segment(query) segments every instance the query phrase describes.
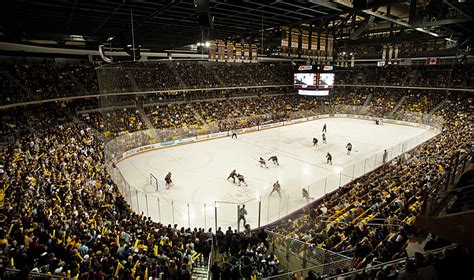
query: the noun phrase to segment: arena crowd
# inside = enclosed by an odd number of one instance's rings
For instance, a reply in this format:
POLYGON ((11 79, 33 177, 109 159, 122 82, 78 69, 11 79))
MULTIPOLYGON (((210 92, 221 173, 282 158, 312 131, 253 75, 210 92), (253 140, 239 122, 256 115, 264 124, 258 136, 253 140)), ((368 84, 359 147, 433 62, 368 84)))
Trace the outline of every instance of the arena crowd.
MULTIPOLYGON (((472 97, 462 93, 419 90, 364 88, 340 88, 332 95, 318 99, 291 95, 284 86, 279 91, 269 87, 261 89, 238 89, 207 91, 197 92, 153 93, 133 99, 134 106, 104 110, 98 107, 97 99, 78 101, 59 101, 1 110, 0 135, 12 140, 0 149, 0 182, 4 190, 3 209, 4 221, 0 229, 0 275, 6 275, 6 268, 19 270, 18 278, 27 278, 32 271, 80 279, 143 279, 150 277, 166 279, 191 279, 194 265, 199 262, 207 262, 213 246, 224 262, 211 268, 213 279, 236 279, 243 277, 277 275, 280 271, 280 262, 269 246, 267 233, 262 230, 252 231, 248 225, 242 233, 230 228, 224 233, 221 229, 185 228, 180 225, 165 225, 132 211, 106 170, 104 155, 104 139, 149 128, 174 129, 216 126, 221 131, 292 118, 304 115, 336 112, 359 113, 379 117, 402 117, 406 112, 442 115, 444 120, 442 133, 399 158, 357 179, 317 202, 309 205, 298 216, 271 225, 268 229, 316 247, 351 255, 353 270, 407 256, 406 246, 416 233, 413 221, 436 184, 450 167, 452 156, 468 153, 472 144, 472 97), (75 114, 77 110, 90 107, 98 109, 75 114)), ((145 72, 126 64, 113 70, 135 78, 109 85, 109 90, 147 90, 207 87, 292 84, 287 68, 277 65, 256 65, 144 63, 145 72)), ((23 65, 3 63, 1 74, 12 78, 2 82, 2 103, 18 102, 97 92, 98 86, 93 67, 86 65, 23 65)), ((451 264, 456 263, 461 276, 469 266, 465 262, 472 261, 472 254, 461 248, 446 251, 444 258, 435 260, 418 257, 414 263, 409 262, 404 270, 382 269, 372 272, 376 276, 360 273, 357 279, 387 279, 395 274, 402 279, 428 279, 420 276, 423 268, 433 266, 440 279, 452 272, 451 264), (406 274, 420 278, 402 278, 406 274)), ((369 81, 393 84, 434 84, 435 79, 424 78, 422 69, 406 67, 399 72, 393 69, 375 70, 369 81)), ((344 82, 364 80, 357 71, 341 74, 344 82)), ((456 70, 451 80, 467 86, 473 83, 456 70)), ((435 237, 434 247, 441 247, 450 243, 435 237)), ((437 73, 452 71, 440 66, 430 69, 437 73)), ((332 276, 345 271, 329 271, 332 276)))

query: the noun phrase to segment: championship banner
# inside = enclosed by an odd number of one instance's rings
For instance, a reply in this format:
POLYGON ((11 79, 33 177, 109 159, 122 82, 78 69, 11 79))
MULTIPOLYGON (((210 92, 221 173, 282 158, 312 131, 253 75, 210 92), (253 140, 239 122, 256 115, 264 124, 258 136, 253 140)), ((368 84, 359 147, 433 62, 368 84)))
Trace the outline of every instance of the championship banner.
POLYGON ((249 62, 250 60, 250 48, 249 44, 244 44, 244 62, 249 62))
POLYGON ((218 57, 218 61, 223 62, 225 61, 225 45, 224 41, 220 40, 217 41, 218 57))
POLYGON ((320 51, 322 51, 324 52, 319 54, 325 56, 326 46, 326 32, 321 32, 320 35, 320 51))
POLYGON ((288 35, 288 27, 284 26, 282 28, 282 33, 281 31, 282 36, 281 43, 281 49, 283 53, 288 53, 289 36, 288 35))
POLYGON ((396 46, 394 52, 394 64, 398 64, 398 58, 399 50, 399 46, 396 46))
MULTIPOLYGON (((318 42, 317 43, 318 35, 318 34, 314 32, 313 33, 311 39, 311 50, 317 50, 318 42)), ((314 52, 313 52, 313 53, 317 54, 314 52)))
POLYGON ((251 61, 254 63, 256 63, 258 60, 257 47, 254 43, 251 47, 251 61))
POLYGON ((227 41, 227 47, 226 45, 227 53, 227 61, 230 62, 235 62, 235 57, 234 46, 234 42, 230 41, 227 41))
POLYGON ((291 37, 292 35, 291 42, 291 48, 296 49, 298 48, 298 33, 292 32, 291 37))
POLYGON ((242 60, 242 47, 240 43, 235 43, 235 62, 241 62, 242 60))
POLYGON ((326 49, 328 61, 332 61, 333 59, 334 43, 334 39, 332 35, 331 34, 328 36, 327 47, 327 51, 326 49))
POLYGON ((309 43, 309 31, 307 30, 303 30, 302 35, 302 57, 306 58, 309 57, 309 49, 308 51, 309 43))
POLYGON ((297 56, 298 52, 298 42, 299 36, 297 32, 291 32, 291 45, 290 52, 292 57, 293 57, 297 56))
POLYGON ((210 61, 214 61, 218 60, 216 58, 216 42, 214 41, 210 41, 209 52, 208 60, 210 61))
POLYGON ((388 64, 392 64, 393 48, 394 47, 390 45, 388 48, 389 48, 388 51, 388 64))
POLYGON ((382 53, 382 57, 380 63, 381 61, 382 66, 386 65, 385 64, 387 51, 387 47, 385 44, 383 47, 382 53))

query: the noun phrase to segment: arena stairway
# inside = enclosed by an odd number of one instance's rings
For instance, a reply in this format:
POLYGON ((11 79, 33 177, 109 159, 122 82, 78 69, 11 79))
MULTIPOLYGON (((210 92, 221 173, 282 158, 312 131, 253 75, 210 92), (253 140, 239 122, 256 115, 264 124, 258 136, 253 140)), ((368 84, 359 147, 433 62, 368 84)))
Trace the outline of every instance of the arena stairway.
POLYGON ((149 129, 153 129, 154 127, 152 123, 145 112, 142 106, 137 106, 137 109, 141 115, 142 118, 148 130, 149 129))
POLYGON ((79 87, 84 94, 87 95, 92 94, 86 90, 81 82, 77 79, 76 75, 71 74, 73 73, 69 73, 67 74, 69 78, 75 85, 75 86, 79 87))
POLYGON ((474 175, 474 169, 470 169, 461 175, 458 183, 453 188, 433 194, 425 203, 427 203, 421 215, 416 217, 415 226, 420 230, 434 234, 470 249, 474 249, 474 240, 470 234, 474 231, 474 175))
POLYGON ((433 108, 429 113, 429 115, 431 115, 438 111, 439 110, 447 103, 448 103, 449 100, 447 98, 445 99, 444 99, 433 108))
POLYGON ((394 107, 389 114, 389 118, 393 117, 394 115, 405 101, 406 100, 406 96, 404 95, 398 102, 394 107))
POLYGON ((24 90, 25 94, 29 96, 33 96, 34 95, 31 89, 26 86, 15 77, 7 71, 2 71, 0 77, 3 76, 5 76, 7 80, 9 80, 11 81, 24 90))
POLYGON ((138 86, 134 77, 134 75, 130 70, 126 69, 125 71, 130 83, 131 83, 131 84, 133 91, 138 91, 140 90, 138 86))
POLYGON ((168 66, 171 71, 176 78, 178 79, 180 89, 181 88, 186 88, 188 87, 180 75, 181 74, 177 71, 176 67, 170 65, 168 66))
POLYGON ((193 260, 193 264, 192 279, 199 280, 209 279, 208 278, 208 269, 209 269, 208 265, 208 261, 204 259, 203 255, 200 253, 196 253, 192 256, 193 260))
MULTIPOLYGON (((225 85, 225 84, 221 78, 216 72, 217 71, 211 71, 214 75, 217 81, 219 81, 220 86, 224 87, 225 85)), ((209 64, 205 63, 203 65, 204 67, 209 68, 209 64)))
POLYGON ((198 120, 202 122, 205 127, 209 127, 209 125, 204 119, 199 111, 191 104, 190 103, 190 108, 194 114, 194 115, 198 120))
POLYGON ((362 107, 360 109, 359 114, 364 114, 368 107, 368 105, 372 97, 372 94, 369 94, 365 100, 362 107))

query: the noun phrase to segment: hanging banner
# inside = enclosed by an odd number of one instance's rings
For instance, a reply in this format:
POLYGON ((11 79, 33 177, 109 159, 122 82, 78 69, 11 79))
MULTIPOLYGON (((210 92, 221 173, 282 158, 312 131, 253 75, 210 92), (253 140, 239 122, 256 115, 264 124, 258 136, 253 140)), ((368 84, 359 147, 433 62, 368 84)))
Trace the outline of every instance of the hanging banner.
POLYGON ((225 45, 224 41, 220 40, 217 41, 218 57, 218 61, 223 62, 225 61, 225 45))
POLYGON ((398 58, 399 50, 399 46, 396 46, 394 52, 394 64, 398 64, 398 58))
POLYGON ((388 64, 392 64, 393 48, 393 46, 389 46, 388 49, 389 47, 388 52, 388 64))
POLYGON ((251 59, 252 63, 256 63, 258 59, 257 48, 257 47, 254 43, 251 47, 251 59))
MULTIPOLYGON (((333 34, 329 34, 329 36, 327 38, 327 48, 326 50, 327 54, 327 58, 328 62, 331 62, 333 59, 333 53, 334 43, 334 39, 332 35, 333 34)), ((347 57, 345 64, 347 68, 347 57)))
POLYGON ((208 60, 211 61, 215 61, 217 60, 216 55, 216 42, 214 41, 210 41, 209 51, 209 55, 208 60))
POLYGON ((309 49, 309 30, 303 30, 302 33, 302 45, 301 56, 304 58, 308 58, 310 54, 309 49))
POLYGON ((235 62, 235 57, 234 46, 234 42, 230 41, 227 41, 227 61, 230 62, 235 62))
POLYGON ((250 48, 249 44, 244 44, 243 51, 244 49, 244 61, 245 63, 250 62, 250 48))
POLYGON ((293 57, 297 57, 298 53, 298 48, 299 36, 297 31, 293 28, 291 34, 291 44, 290 55, 293 57))
POLYGON ((288 35, 288 27, 286 26, 282 26, 281 31, 282 36, 281 41, 281 49, 282 53, 288 53, 289 36, 288 35))
POLYGON ((242 47, 240 43, 235 43, 235 62, 241 62, 242 60, 242 47))

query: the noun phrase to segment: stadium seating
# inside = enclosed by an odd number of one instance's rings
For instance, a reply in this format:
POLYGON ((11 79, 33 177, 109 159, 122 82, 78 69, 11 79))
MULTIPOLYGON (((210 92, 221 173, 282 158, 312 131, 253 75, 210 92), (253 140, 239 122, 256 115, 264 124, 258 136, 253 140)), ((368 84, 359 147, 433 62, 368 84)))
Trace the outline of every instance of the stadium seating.
MULTIPOLYGON (((62 97, 93 95, 100 93, 111 93, 145 91, 154 91, 174 89, 189 89, 246 86, 292 85, 292 67, 288 65, 272 64, 239 64, 202 62, 204 63, 188 62, 170 63, 144 62, 136 63, 124 62, 117 65, 97 69, 91 64, 55 64, 51 63, 35 64, 16 64, 2 62, 0 66, 1 81, 0 86, 0 105, 36 100, 52 99, 62 97)), ((439 87, 472 88, 474 83, 471 73, 474 65, 468 64, 453 68, 441 65, 419 66, 393 66, 385 68, 373 67, 346 69, 336 69, 336 85, 354 84, 396 86, 428 86, 435 85, 439 87)), ((188 98, 202 98, 200 94, 219 94, 215 92, 191 92, 187 94, 188 98)), ((157 98, 169 96, 170 94, 156 96, 157 98)), ((232 96, 236 95, 237 88, 234 93, 228 92, 232 96)))
MULTIPOLYGON (((148 128, 146 118, 156 130, 206 126, 218 123, 221 131, 289 118, 307 110, 313 113, 338 112, 355 113, 354 106, 362 106, 369 97, 365 114, 378 117, 387 116, 404 97, 398 112, 429 112, 435 109, 445 119, 442 133, 408 153, 406 159, 392 162, 357 179, 311 206, 310 211, 277 223, 269 228, 274 231, 335 252, 351 252, 355 269, 406 256, 404 248, 415 231, 413 220, 420 211, 422 203, 428 196, 434 183, 450 168, 451 158, 457 152, 466 153, 473 139, 469 119, 472 108, 472 98, 462 93, 444 93, 422 90, 396 90, 351 88, 337 89, 333 95, 319 99, 284 94, 285 88, 278 92, 266 88, 249 90, 231 89, 212 92, 181 92, 143 96, 145 106, 103 110, 96 99, 82 102, 54 102, 3 110, 1 115, 0 136, 7 137, 14 134, 16 140, 0 150, 0 164, 4 167, 0 180, 5 189, 4 212, 7 221, 0 230, 0 255, 2 266, 18 269, 21 278, 32 271, 82 279, 151 277, 173 279, 190 279, 194 262, 200 262, 199 253, 206 262, 213 244, 217 244, 220 252, 230 261, 234 258, 250 262, 246 277, 256 273, 263 276, 278 274, 279 260, 268 249, 265 233, 247 228, 244 232, 197 229, 183 228, 178 225, 165 225, 133 212, 106 171, 102 137, 111 137, 148 128), (97 109, 75 115, 75 111, 89 106, 97 109)), ((125 64, 118 70, 134 77, 134 83, 117 83, 112 90, 150 90, 225 86, 291 84, 288 68, 279 65, 169 64, 144 63, 145 73, 125 64)), ((2 83, 2 102, 16 102, 98 93, 98 84, 91 65, 21 64, 1 64, 2 75, 14 77, 2 83), (15 79, 26 81, 21 86, 15 79)), ((367 82, 399 85, 413 80, 415 85, 437 85, 439 77, 449 69, 432 66, 384 70, 373 69, 367 82), (416 70, 416 76, 403 78, 416 70)), ((228 264, 210 269, 213 274, 229 279, 238 272, 228 264)), ((453 71, 452 83, 468 86, 474 81, 458 71, 453 71)), ((450 250, 440 262, 443 274, 456 256, 450 250)), ((359 69, 342 75, 345 84, 359 80, 359 69)), ((419 261, 418 267, 430 265, 427 261, 419 261)), ((410 263, 406 270, 409 274, 413 269, 410 263)), ((453 251, 464 256, 465 251, 453 251)))

